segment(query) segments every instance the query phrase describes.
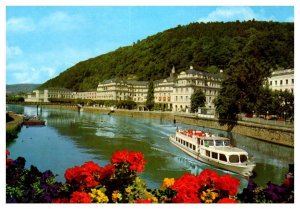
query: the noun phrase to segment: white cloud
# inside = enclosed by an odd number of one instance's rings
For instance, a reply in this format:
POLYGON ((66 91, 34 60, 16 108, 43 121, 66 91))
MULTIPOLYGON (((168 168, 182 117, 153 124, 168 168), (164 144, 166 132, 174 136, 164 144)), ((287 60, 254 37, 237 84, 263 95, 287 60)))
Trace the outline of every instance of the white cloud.
POLYGON ((199 22, 204 22, 221 21, 225 21, 223 22, 230 21, 234 21, 239 20, 241 21, 254 19, 259 20, 271 20, 275 18, 273 17, 267 17, 262 14, 255 13, 250 7, 241 7, 235 6, 237 7, 219 7, 217 8, 206 16, 199 19, 199 22))
POLYGON ((6 49, 6 54, 8 59, 10 58, 14 58, 16 56, 22 55, 23 53, 22 49, 20 47, 16 46, 8 46, 7 44, 6 49))
POLYGON ((29 18, 22 17, 20 18, 11 18, 7 20, 6 25, 8 31, 16 32, 20 32, 20 33, 33 31, 35 28, 36 27, 34 22, 33 20, 29 18))
POLYGON ((78 15, 69 14, 64 12, 55 12, 36 20, 34 20, 30 18, 25 17, 13 18, 8 19, 6 23, 7 29, 7 31, 12 32, 31 32, 37 30, 44 30, 48 31, 51 30, 60 31, 64 31, 76 29, 80 28, 84 23, 84 18, 78 15))
POLYGON ((40 68, 31 67, 26 63, 15 63, 10 65, 11 68, 16 67, 10 72, 6 74, 9 78, 9 80, 14 80, 10 82, 19 84, 26 83, 42 83, 49 79, 53 77, 56 71, 53 68, 45 66, 38 67, 40 68), (22 66, 24 67, 26 68, 22 68, 22 66))
POLYGON ((286 20, 284 21, 289 22, 294 22, 294 17, 293 16, 286 18, 286 20))
POLYGON ((7 72, 15 71, 19 72, 20 71, 24 71, 28 70, 29 66, 30 65, 26 62, 15 62, 11 63, 9 62, 6 67, 7 68, 7 72))
POLYGON ((58 75, 61 71, 65 70, 70 67, 82 60, 84 60, 94 56, 93 51, 88 49, 84 50, 78 50, 71 48, 65 48, 49 51, 40 52, 32 53, 27 53, 26 56, 22 56, 19 58, 15 57, 7 60, 6 68, 6 72, 7 83, 42 83, 58 75))
POLYGON ((46 16, 39 21, 39 25, 40 27, 53 29, 59 31, 73 30, 74 29, 80 28, 80 25, 81 27, 83 23, 83 19, 82 17, 78 15, 74 15, 68 14, 64 12, 56 12, 46 16))

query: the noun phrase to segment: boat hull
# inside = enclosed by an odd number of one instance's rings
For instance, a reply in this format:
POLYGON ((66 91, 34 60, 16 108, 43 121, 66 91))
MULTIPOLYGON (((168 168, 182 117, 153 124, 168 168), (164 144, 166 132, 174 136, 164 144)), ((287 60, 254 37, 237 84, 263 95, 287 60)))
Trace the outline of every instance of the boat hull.
POLYGON ((28 126, 44 126, 45 125, 45 121, 39 120, 27 120, 29 121, 25 121, 24 120, 23 125, 28 126))
POLYGON ((195 151, 194 152, 188 149, 184 146, 179 143, 171 136, 170 135, 169 140, 170 142, 178 148, 195 159, 204 163, 226 170, 239 174, 247 178, 251 176, 252 174, 253 168, 254 170, 255 164, 253 163, 244 163, 234 164, 224 163, 218 160, 214 160, 205 156, 202 155, 195 151))

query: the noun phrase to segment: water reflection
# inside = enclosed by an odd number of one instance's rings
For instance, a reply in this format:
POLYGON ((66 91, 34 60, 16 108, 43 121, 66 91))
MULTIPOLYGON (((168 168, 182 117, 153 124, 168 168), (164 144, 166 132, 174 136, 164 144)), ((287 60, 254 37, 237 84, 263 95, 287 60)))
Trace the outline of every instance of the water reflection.
MULTIPOLYGON (((42 169, 50 169, 59 174, 58 180, 63 181, 63 175, 66 168, 81 164, 87 161, 93 160, 103 166, 108 163, 112 154, 117 150, 125 149, 143 152, 147 161, 147 164, 142 176, 150 187, 159 187, 164 177, 178 177, 185 173, 192 173, 196 175, 206 168, 212 169, 212 167, 203 163, 197 161, 187 155, 170 144, 167 137, 178 128, 171 122, 149 119, 113 116, 90 113, 63 110, 44 108, 40 116, 46 120, 47 126, 42 128, 22 128, 18 138, 14 143, 7 146, 15 156, 25 156, 29 163, 35 165, 42 169)), ((257 163, 255 180, 259 183, 264 183, 270 180, 280 184, 283 179, 284 175, 287 171, 288 163, 293 163, 293 149, 264 142, 235 134, 229 135, 227 132, 181 124, 176 124, 180 128, 194 128, 215 134, 231 138, 232 143, 239 147, 245 149, 255 157, 257 163)), ((32 106, 10 106, 7 107, 23 110, 25 114, 32 115, 36 111, 36 107, 32 106)), ((243 187, 247 184, 246 180, 235 174, 229 173, 241 179, 243 187)), ((219 169, 213 168, 222 174, 227 172, 219 169)))

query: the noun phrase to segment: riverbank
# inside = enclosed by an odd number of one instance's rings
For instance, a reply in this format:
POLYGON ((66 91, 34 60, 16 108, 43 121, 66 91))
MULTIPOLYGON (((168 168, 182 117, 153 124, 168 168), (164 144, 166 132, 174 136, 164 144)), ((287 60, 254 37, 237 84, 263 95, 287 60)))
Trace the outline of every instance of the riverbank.
MULTIPOLYGON (((190 114, 184 114, 169 112, 147 111, 127 110, 121 109, 117 109, 111 112, 110 108, 88 107, 83 107, 80 111, 89 112, 93 112, 97 113, 131 117, 140 118, 150 118, 163 120, 172 121, 180 123, 199 126, 231 132, 269 142, 286 146, 290 147, 294 147, 294 127, 283 127, 272 125, 255 123, 243 121, 238 121, 236 125, 232 129, 225 125, 221 126, 217 119, 203 118, 198 118, 197 116, 190 114)), ((44 104, 41 106, 46 106, 52 108, 63 109, 67 109, 75 111, 79 111, 78 110, 77 106, 63 105, 44 104)))
POLYGON ((18 134, 21 128, 23 121, 23 117, 17 114, 12 112, 8 112, 8 117, 12 119, 12 120, 6 123, 6 140, 11 140, 17 137, 18 134))

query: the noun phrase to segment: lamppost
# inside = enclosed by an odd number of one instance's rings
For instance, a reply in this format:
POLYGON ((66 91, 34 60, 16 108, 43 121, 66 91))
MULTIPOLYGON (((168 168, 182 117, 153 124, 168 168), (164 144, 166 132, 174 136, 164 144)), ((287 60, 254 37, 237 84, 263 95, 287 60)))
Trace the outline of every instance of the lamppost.
POLYGON ((268 121, 268 117, 269 111, 265 112, 267 113, 267 118, 266 118, 268 121))
POLYGON ((284 110, 284 126, 286 123, 286 112, 284 110))

